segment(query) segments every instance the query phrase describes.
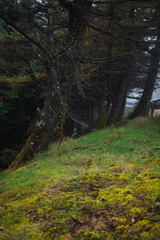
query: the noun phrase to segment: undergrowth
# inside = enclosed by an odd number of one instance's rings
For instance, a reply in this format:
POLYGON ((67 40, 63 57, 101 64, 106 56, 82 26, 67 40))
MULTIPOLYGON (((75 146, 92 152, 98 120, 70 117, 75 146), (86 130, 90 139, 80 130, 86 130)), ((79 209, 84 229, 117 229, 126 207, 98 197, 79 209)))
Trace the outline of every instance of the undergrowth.
POLYGON ((0 239, 27 240, 60 239, 83 240, 102 239, 113 240, 125 239, 158 240, 160 235, 160 144, 159 146, 160 135, 158 131, 158 120, 152 120, 144 118, 138 118, 127 123, 105 129, 100 131, 96 131, 77 139, 67 139, 60 145, 52 144, 47 151, 42 154, 35 157, 32 161, 13 172, 2 172, 0 180, 0 239))

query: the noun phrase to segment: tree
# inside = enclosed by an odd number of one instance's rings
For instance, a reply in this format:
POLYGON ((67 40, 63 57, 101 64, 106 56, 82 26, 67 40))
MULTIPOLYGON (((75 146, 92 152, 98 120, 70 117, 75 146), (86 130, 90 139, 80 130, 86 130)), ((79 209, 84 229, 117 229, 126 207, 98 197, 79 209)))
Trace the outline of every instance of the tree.
POLYGON ((112 37, 113 43, 112 49, 111 58, 115 58, 114 52, 118 52, 120 56, 121 63, 117 63, 117 68, 116 65, 116 60, 110 64, 110 70, 112 70, 110 76, 113 80, 110 82, 111 96, 110 94, 111 99, 110 102, 112 103, 110 112, 108 118, 107 123, 110 124, 115 123, 119 118, 121 110, 124 109, 125 99, 129 90, 129 86, 143 86, 146 82, 146 87, 148 90, 144 92, 146 98, 141 97, 142 106, 134 117, 146 111, 144 105, 147 106, 146 101, 149 103, 153 90, 155 83, 158 70, 159 60, 158 55, 158 47, 155 49, 154 54, 152 53, 154 63, 150 64, 150 58, 146 57, 145 51, 149 51, 150 46, 155 42, 153 37, 156 33, 156 29, 158 29, 158 23, 155 17, 155 10, 158 6, 157 2, 151 3, 147 0, 145 4, 135 2, 131 4, 130 0, 125 3, 117 7, 116 3, 112 4, 112 11, 110 11, 110 19, 112 19, 112 27, 108 27, 108 32, 103 30, 106 35, 110 33, 112 37), (149 73, 147 78, 152 78, 152 81, 146 81, 145 79, 146 73, 142 72, 147 69, 141 65, 143 64, 150 65, 149 73), (136 74, 135 66, 139 66, 139 70, 136 74), (150 38, 149 42, 145 40, 147 36, 150 38), (113 70, 115 73, 119 71, 119 74, 113 74, 113 70), (122 47, 118 49, 117 46, 121 46, 122 47), (114 37, 117 30, 116 38, 114 37), (114 16, 116 12, 116 19, 114 16), (120 8, 123 6, 123 9, 120 8))
POLYGON ((78 6, 73 2, 63 1, 46 1, 41 3, 38 1, 7 1, 3 1, 1 5, 2 9, 0 13, 2 19, 16 31, 20 33, 24 37, 32 44, 34 49, 39 57, 48 80, 47 85, 47 94, 44 107, 32 131, 20 153, 10 167, 11 168, 17 167, 21 162, 28 160, 29 157, 32 157, 35 152, 41 152, 47 147, 50 142, 54 140, 57 130, 62 131, 66 113, 70 116, 67 100, 69 97, 72 86, 74 83, 74 70, 75 60, 80 53, 81 43, 79 37, 83 35, 84 27, 85 26, 84 21, 86 21, 85 14, 90 8, 90 4, 86 4, 81 0, 78 6), (64 25, 64 21, 66 24, 67 18, 69 21, 68 26, 64 25), (72 64, 72 72, 70 68, 72 64))
POLYGON ((149 112, 149 108, 150 102, 153 92, 157 78, 158 71, 160 64, 159 66, 160 60, 160 47, 159 43, 160 39, 160 24, 157 28, 157 35, 155 43, 155 46, 149 51, 151 55, 150 66, 149 64, 148 74, 144 88, 142 95, 138 104, 135 109, 130 116, 131 119, 136 117, 140 115, 143 116, 148 116, 149 112))
POLYGON ((0 126, 1 130, 0 141, 0 152, 2 152, 2 156, 0 156, 0 167, 8 167, 8 165, 13 159, 11 152, 19 151, 26 138, 26 133, 29 125, 35 116, 36 109, 43 107, 42 87, 38 83, 34 81, 33 70, 38 74, 39 80, 41 75, 36 65, 35 57, 33 53, 31 44, 27 41, 19 34, 14 32, 14 30, 1 20, 0 23, 1 32, 0 43, 0 56, 1 69, 0 76, 0 126), (3 153, 7 153, 5 152, 10 151, 10 160, 7 155, 7 159, 6 165, 3 159, 3 153), (26 53, 23 57, 21 49, 26 53))

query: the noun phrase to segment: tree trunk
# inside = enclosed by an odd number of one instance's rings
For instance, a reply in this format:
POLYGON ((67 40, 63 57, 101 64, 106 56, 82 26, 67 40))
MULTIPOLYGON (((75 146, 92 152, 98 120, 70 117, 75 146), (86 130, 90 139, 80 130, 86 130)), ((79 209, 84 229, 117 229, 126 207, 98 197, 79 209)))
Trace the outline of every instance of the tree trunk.
POLYGON ((117 121, 117 119, 119 115, 124 98, 125 91, 126 89, 127 79, 128 79, 126 74, 125 73, 123 77, 122 75, 123 80, 122 78, 121 83, 119 89, 118 88, 117 93, 114 97, 112 104, 111 110, 107 121, 107 125, 115 124, 117 121))
POLYGON ((31 128, 30 130, 31 132, 25 144, 16 158, 11 164, 9 167, 9 171, 11 169, 15 169, 33 157, 36 153, 40 153, 44 151, 48 146, 48 144, 54 141, 57 133, 58 128, 62 126, 61 125, 63 118, 63 111, 58 98, 57 96, 52 97, 51 95, 50 97, 48 97, 45 103, 45 105, 39 117, 36 122, 31 128))
POLYGON ((160 48, 159 44, 160 38, 160 27, 159 25, 157 37, 157 41, 155 45, 155 48, 151 50, 151 63, 150 63, 148 75, 144 90, 141 98, 138 104, 134 110, 131 114, 129 118, 132 119, 138 116, 148 116, 149 112, 149 106, 150 102, 153 92, 154 88, 157 78, 158 71, 160 59, 160 48))
POLYGON ((109 105, 107 101, 106 100, 102 102, 100 108, 99 114, 99 118, 97 126, 97 130, 105 128, 106 126, 107 119, 110 105, 109 105))
POLYGON ((120 110, 117 117, 117 122, 120 122, 122 119, 124 113, 126 102, 126 90, 122 101, 122 102, 120 110))

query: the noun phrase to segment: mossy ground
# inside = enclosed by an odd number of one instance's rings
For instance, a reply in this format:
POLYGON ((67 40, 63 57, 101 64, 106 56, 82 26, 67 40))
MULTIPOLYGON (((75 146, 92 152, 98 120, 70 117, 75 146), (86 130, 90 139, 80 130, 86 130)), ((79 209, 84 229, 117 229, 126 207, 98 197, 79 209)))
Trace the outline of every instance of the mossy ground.
POLYGON ((100 131, 96 131, 78 139, 67 139, 60 145, 52 144, 46 152, 38 156, 26 165, 10 173, 2 173, 0 181, 1 190, 0 203, 0 239, 27 240, 35 239, 46 240, 53 239, 58 240, 73 239, 82 240, 102 239, 112 240, 125 239, 158 240, 160 235, 160 189, 160 135, 158 131, 158 120, 151 120, 143 118, 138 118, 125 124, 104 129, 100 131))

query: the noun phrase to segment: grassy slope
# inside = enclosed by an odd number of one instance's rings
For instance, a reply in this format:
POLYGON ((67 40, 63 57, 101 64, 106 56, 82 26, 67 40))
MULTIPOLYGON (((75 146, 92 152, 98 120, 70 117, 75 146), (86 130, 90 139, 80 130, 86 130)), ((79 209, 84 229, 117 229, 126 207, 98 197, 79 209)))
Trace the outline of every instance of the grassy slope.
POLYGON ((160 193, 160 167, 159 163, 160 159, 160 135, 158 131, 158 122, 154 120, 153 121, 143 118, 138 118, 122 126, 106 128, 105 130, 94 132, 75 140, 69 139, 63 142, 61 146, 53 145, 44 153, 36 157, 33 161, 13 172, 2 174, 0 181, 1 190, 0 201, 0 239, 21 239, 25 240, 34 239, 59 239, 63 240, 68 239, 78 239, 82 240, 101 239, 115 240, 122 239, 138 239, 155 240, 159 239, 160 233, 160 206, 156 200, 160 193))

